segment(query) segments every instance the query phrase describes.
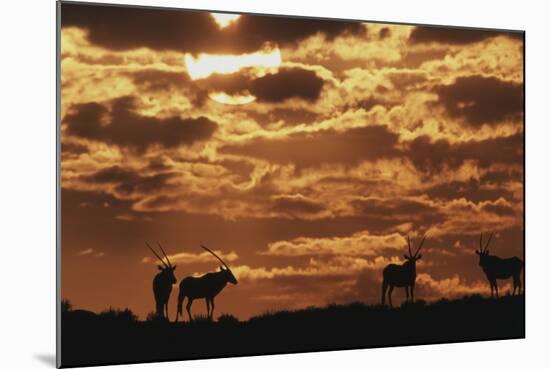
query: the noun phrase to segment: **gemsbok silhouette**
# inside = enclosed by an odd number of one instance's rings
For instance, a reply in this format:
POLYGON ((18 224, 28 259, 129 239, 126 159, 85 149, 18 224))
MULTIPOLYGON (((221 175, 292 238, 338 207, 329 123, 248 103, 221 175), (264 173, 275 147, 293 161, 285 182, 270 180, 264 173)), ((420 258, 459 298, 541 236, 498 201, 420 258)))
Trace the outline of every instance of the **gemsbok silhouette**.
POLYGON ((168 318, 168 302, 172 289, 172 285, 177 282, 174 273, 176 266, 172 266, 168 257, 159 242, 158 244, 167 262, 164 261, 146 241, 147 247, 151 250, 156 257, 161 261, 162 265, 158 265, 159 273, 153 278, 153 290, 156 306, 156 316, 168 318))
POLYGON ((188 300, 186 308, 190 322, 192 321, 191 306, 194 300, 204 298, 206 302, 208 318, 212 320, 214 308, 214 299, 225 287, 227 283, 237 284, 238 282, 227 264, 211 250, 202 244, 202 248, 210 253, 215 257, 223 264, 218 272, 213 272, 197 277, 190 276, 185 278, 180 282, 179 289, 177 313, 175 321, 177 322, 180 314, 182 313, 182 307, 183 301, 187 296, 188 300))
POLYGON ((407 235, 408 251, 408 255, 403 255, 406 260, 402 265, 392 264, 387 265, 383 270, 382 297, 381 302, 383 306, 385 303, 385 298, 387 294, 390 307, 392 307, 392 294, 394 287, 404 287, 406 294, 406 301, 409 302, 409 290, 410 292, 410 301, 414 303, 414 292, 416 277, 416 261, 420 259, 423 256, 419 252, 427 236, 425 235, 414 254, 411 252, 411 246, 410 237, 407 235))
POLYGON ((493 236, 492 232, 484 248, 483 246, 483 233, 480 234, 480 249, 475 251, 479 256, 479 265, 485 274, 491 289, 491 297, 499 297, 498 290, 497 279, 507 279, 511 277, 513 278, 513 288, 512 295, 514 295, 517 289, 519 294, 521 294, 522 284, 520 275, 523 268, 523 261, 517 257, 513 257, 504 259, 496 256, 490 255, 488 250, 489 244, 493 236))

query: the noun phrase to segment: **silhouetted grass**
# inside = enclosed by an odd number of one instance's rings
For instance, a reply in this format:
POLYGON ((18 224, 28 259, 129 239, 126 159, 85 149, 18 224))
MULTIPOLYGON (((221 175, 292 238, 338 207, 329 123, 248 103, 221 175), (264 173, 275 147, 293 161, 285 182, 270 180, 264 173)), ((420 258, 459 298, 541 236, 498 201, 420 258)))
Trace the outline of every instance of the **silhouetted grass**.
POLYGON ((137 322, 137 317, 131 310, 127 309, 122 310, 118 309, 109 308, 108 310, 102 311, 99 315, 99 317, 107 322, 110 322, 114 324, 129 324, 137 322))
POLYGON ((238 318, 230 314, 222 314, 218 319, 218 323, 223 324, 238 324, 239 322, 238 318))
POLYGON ((62 366, 96 365, 114 363, 127 363, 235 356, 407 345, 498 339, 521 338, 525 335, 524 296, 506 296, 499 299, 482 298, 479 294, 455 300, 442 299, 429 304, 422 300, 391 309, 386 306, 357 303, 265 313, 242 322, 230 315, 221 315, 217 321, 211 321, 205 317, 197 317, 193 323, 181 322, 176 324, 150 316, 146 321, 137 321, 130 310, 119 311, 109 310, 98 315, 81 310, 67 311, 62 315, 62 366))
POLYGON ((61 312, 64 313, 68 312, 72 310, 72 305, 69 300, 65 299, 64 298, 61 302, 61 312))

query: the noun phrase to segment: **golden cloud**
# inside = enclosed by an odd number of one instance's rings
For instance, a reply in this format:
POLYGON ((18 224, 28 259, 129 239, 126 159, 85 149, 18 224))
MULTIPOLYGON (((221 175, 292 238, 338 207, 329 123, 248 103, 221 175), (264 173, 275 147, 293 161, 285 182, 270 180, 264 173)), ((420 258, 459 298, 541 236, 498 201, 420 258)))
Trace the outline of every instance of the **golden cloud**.
POLYGON ((292 256, 315 255, 367 255, 372 256, 378 254, 380 250, 387 249, 402 249, 406 244, 406 240, 401 234, 395 233, 387 235, 373 235, 366 231, 362 231, 354 234, 348 237, 318 238, 301 237, 288 241, 277 241, 268 245, 268 250, 260 253, 266 255, 275 255, 292 256))

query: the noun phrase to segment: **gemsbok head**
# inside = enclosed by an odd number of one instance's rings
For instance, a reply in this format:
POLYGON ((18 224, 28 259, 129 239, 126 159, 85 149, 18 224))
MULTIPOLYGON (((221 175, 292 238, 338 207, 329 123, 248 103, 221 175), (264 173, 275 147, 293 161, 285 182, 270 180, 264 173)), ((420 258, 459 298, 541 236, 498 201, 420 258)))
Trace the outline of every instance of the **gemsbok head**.
POLYGON ((387 293, 390 307, 392 306, 392 294, 394 287, 404 287, 406 294, 406 301, 409 302, 409 294, 410 296, 410 301, 414 303, 414 292, 416 277, 416 261, 422 258, 422 254, 419 254, 421 248, 427 236, 425 235, 414 254, 412 254, 410 237, 407 235, 408 254, 403 255, 406 261, 402 265, 392 264, 387 265, 383 270, 382 297, 381 305, 385 305, 385 298, 387 293))
POLYGON ((156 315, 168 319, 168 303, 172 288, 172 285, 177 282, 174 272, 177 266, 173 266, 159 242, 158 244, 160 249, 166 259, 166 263, 146 241, 147 247, 151 250, 156 257, 161 261, 162 265, 158 265, 159 271, 153 280, 153 290, 156 306, 156 315))
POLYGON ((523 261, 517 257, 513 257, 504 259, 493 255, 489 255, 489 244, 493 236, 492 232, 484 247, 483 244, 483 233, 481 233, 479 243, 479 250, 476 250, 476 253, 479 257, 479 264, 485 274, 488 281, 489 281, 491 292, 491 296, 499 297, 498 290, 497 279, 507 279, 511 277, 513 278, 513 288, 512 295, 516 294, 516 289, 520 295, 522 289, 521 272, 523 268, 523 261))
POLYGON ((175 321, 177 322, 180 314, 182 313, 182 307, 183 301, 186 296, 188 300, 186 308, 190 322, 192 321, 191 306, 194 299, 200 299, 205 298, 208 318, 212 320, 214 309, 214 299, 225 287, 229 283, 236 285, 238 282, 231 270, 223 260, 211 250, 205 246, 201 245, 203 249, 210 253, 219 260, 222 265, 219 271, 208 273, 199 277, 190 276, 185 278, 179 283, 178 308, 175 321))

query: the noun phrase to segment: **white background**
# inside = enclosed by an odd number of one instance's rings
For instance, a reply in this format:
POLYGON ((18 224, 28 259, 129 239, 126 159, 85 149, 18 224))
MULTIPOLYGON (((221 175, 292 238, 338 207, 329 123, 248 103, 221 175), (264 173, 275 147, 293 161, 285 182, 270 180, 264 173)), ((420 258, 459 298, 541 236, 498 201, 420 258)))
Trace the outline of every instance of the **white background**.
MULTIPOLYGON (((222 365, 226 368, 271 368, 309 366, 317 368, 401 366, 431 368, 495 367, 515 369, 524 365, 539 367, 548 365, 549 308, 547 304, 550 286, 545 285, 550 279, 547 273, 550 266, 548 228, 548 161, 550 157, 548 135, 549 39, 548 12, 543 1, 441 1, 397 0, 375 1, 340 0, 334 1, 260 0, 128 1, 125 3, 206 9, 211 9, 373 20, 519 29, 527 30, 526 118, 527 150, 527 186, 526 190, 527 226, 527 339, 522 340, 317 353, 141 365, 132 366, 136 368, 214 368, 222 365)), ((0 110, 0 242, 3 250, 0 267, 0 368, 53 367, 55 350, 55 5, 53 0, 21 1, 12 0, 3 4, 0 11, 0 74, 0 110)), ((125 278, 122 269, 119 278, 125 278)))

